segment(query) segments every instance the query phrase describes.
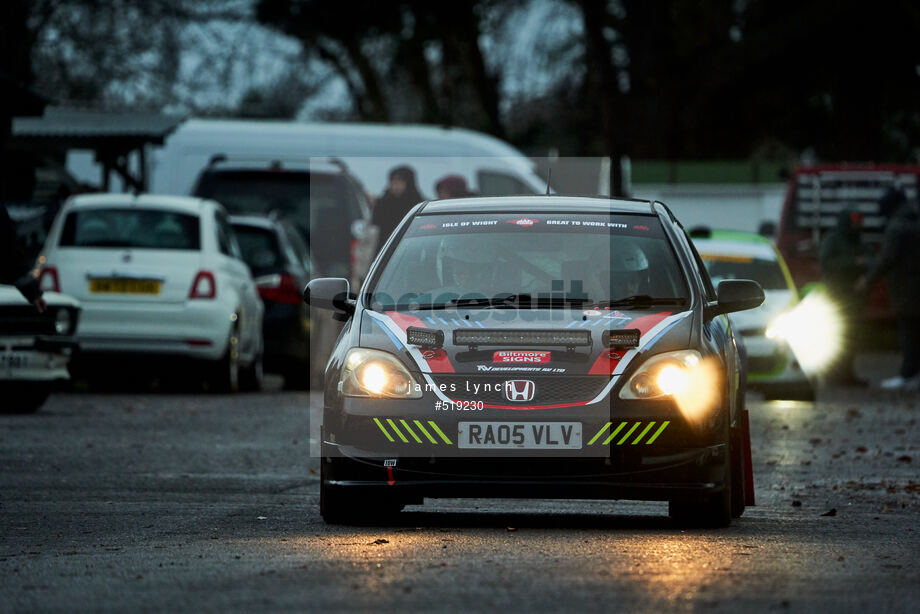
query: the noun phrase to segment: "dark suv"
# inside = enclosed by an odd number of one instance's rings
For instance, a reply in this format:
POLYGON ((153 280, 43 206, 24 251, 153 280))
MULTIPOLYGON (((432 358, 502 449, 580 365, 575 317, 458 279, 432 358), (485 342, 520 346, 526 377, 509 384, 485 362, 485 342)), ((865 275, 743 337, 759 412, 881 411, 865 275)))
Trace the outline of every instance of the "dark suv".
POLYGON ((340 162, 310 160, 309 163, 273 161, 262 162, 216 155, 200 175, 193 190, 194 195, 218 201, 233 215, 266 215, 274 212, 282 214, 296 226, 312 252, 314 268, 325 275, 363 279, 363 271, 355 271, 356 251, 366 229, 370 209, 365 195, 360 185, 340 162))
POLYGON ((421 203, 408 214, 375 261, 359 294, 353 296, 345 279, 314 279, 303 296, 309 304, 334 310, 347 321, 326 369, 322 452, 321 513, 328 522, 377 518, 429 497, 550 497, 668 500, 672 517, 684 524, 725 526, 751 502, 749 444, 744 426, 742 373, 737 340, 726 314, 759 306, 765 297, 758 283, 748 280, 723 280, 716 290, 690 240, 670 211, 658 202, 537 196, 459 199, 421 203))

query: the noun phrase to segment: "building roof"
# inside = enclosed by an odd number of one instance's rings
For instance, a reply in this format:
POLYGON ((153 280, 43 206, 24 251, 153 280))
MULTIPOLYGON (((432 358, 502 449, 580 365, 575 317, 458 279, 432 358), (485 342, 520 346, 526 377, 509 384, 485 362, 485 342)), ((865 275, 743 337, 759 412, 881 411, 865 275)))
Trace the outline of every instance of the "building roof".
POLYGON ((13 119, 12 135, 15 140, 32 140, 65 141, 69 143, 89 145, 102 141, 113 140, 141 141, 161 144, 168 135, 173 132, 184 119, 183 117, 158 113, 118 112, 108 112, 56 107, 48 107, 42 117, 18 117, 13 119))

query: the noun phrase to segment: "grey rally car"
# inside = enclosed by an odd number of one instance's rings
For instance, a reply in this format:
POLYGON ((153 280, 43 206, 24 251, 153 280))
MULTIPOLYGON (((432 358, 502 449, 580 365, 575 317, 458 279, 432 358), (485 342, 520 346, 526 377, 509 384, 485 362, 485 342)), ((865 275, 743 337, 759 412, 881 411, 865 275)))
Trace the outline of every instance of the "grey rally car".
POLYGON ((752 502, 749 440, 744 427, 743 376, 735 334, 725 314, 758 306, 765 295, 754 280, 726 280, 715 288, 681 225, 664 204, 646 201, 536 196, 458 199, 420 203, 405 218, 378 255, 360 292, 352 293, 346 279, 313 279, 303 293, 312 306, 331 309, 346 322, 325 371, 322 441, 321 512, 327 522, 378 521, 410 504, 422 504, 425 497, 510 497, 668 500, 671 517, 685 525, 726 526, 752 502))

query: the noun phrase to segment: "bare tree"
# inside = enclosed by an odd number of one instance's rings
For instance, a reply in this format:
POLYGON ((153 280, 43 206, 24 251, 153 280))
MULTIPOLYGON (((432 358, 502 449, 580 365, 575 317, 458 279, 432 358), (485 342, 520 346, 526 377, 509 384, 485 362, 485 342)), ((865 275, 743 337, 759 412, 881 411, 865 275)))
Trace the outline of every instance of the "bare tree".
POLYGON ((467 126, 500 135, 504 132, 499 113, 499 76, 488 67, 480 43, 485 13, 494 8, 491 0, 441 3, 422 0, 402 0, 384 3, 371 0, 261 0, 256 11, 257 19, 301 40, 307 57, 325 62, 345 82, 359 119, 370 121, 419 121, 467 126))

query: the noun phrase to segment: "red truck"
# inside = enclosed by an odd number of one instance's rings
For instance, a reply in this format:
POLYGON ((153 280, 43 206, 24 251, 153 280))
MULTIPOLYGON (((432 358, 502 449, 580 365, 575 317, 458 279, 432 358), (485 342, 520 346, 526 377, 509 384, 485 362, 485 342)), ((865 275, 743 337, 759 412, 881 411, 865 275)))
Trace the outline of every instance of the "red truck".
MULTIPOLYGON (((890 188, 899 187, 909 199, 916 198, 920 179, 920 166, 865 163, 830 163, 818 165, 798 167, 792 173, 788 184, 777 237, 777 246, 786 261, 798 288, 820 280, 819 248, 822 236, 837 225, 837 213, 848 208, 861 212, 865 216, 861 240, 876 247, 880 245, 888 214, 880 205, 880 201, 890 188)), ((865 317, 870 320, 888 320, 892 317, 883 285, 879 284, 872 291, 865 317)))

